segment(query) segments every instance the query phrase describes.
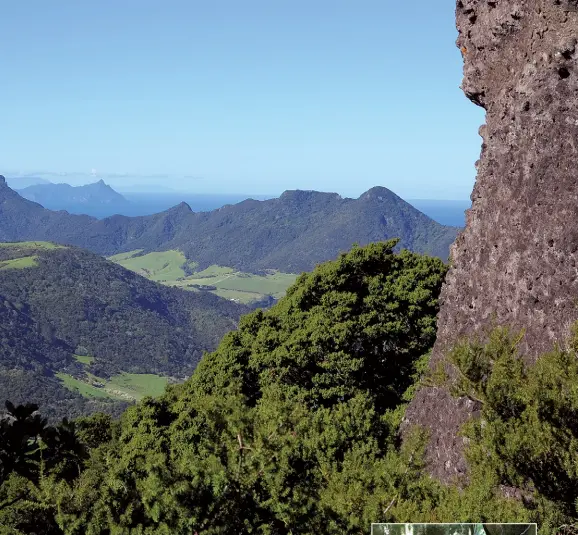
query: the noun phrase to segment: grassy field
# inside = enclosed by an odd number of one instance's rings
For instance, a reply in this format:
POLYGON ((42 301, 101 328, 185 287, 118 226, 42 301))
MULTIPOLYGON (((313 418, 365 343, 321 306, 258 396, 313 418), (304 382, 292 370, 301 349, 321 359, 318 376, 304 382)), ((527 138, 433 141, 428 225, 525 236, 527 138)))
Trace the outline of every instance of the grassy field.
POLYGON ((226 289, 218 289, 210 292, 220 297, 238 302, 238 303, 249 304, 255 301, 264 297, 264 294, 258 294, 251 292, 245 292, 236 290, 226 289))
MULTIPOLYGON (((183 267, 188 263, 183 253, 178 251, 155 252, 140 256, 141 250, 137 250, 112 256, 108 259, 115 262, 152 280, 192 291, 199 291, 195 286, 215 286, 212 292, 219 296, 246 304, 262 300, 265 296, 270 295, 277 299, 282 298, 288 287, 294 283, 297 275, 278 272, 273 270, 265 275, 257 275, 240 272, 228 267, 214 265, 187 277, 183 267)), ((189 269, 195 269, 195 262, 188 262, 189 269)))
POLYGON ((82 380, 75 378, 70 375, 57 372, 57 376, 69 390, 77 392, 84 397, 91 398, 107 398, 126 401, 138 401, 146 396, 150 396, 157 397, 163 394, 165 388, 168 382, 166 378, 150 374, 136 374, 122 373, 112 377, 108 380, 100 378, 89 373, 86 374, 86 379, 82 380))
POLYGON ((268 295, 278 299, 284 296, 287 289, 295 282, 297 275, 277 272, 272 272, 264 276, 239 272, 227 267, 213 266, 201 272, 196 273, 180 281, 176 281, 171 284, 186 289, 190 289, 195 285, 213 286, 217 289, 211 291, 222 297, 235 300, 247 304, 259 300, 268 295))
POLYGON ((96 387, 86 382, 77 379, 67 374, 57 373, 56 375, 63 383, 65 387, 72 391, 75 391, 84 397, 91 398, 105 398, 122 399, 111 395, 101 388, 96 387))
POLYGON ((142 256, 138 256, 141 250, 137 250, 129 253, 125 253, 111 257, 108 259, 119 264, 152 280, 160 282, 171 282, 186 276, 183 266, 187 264, 187 260, 182 252, 173 250, 160 252, 153 252, 142 256))
POLYGON ((79 362, 86 365, 90 365, 94 360, 94 357, 89 356, 73 355, 74 358, 79 362))
POLYGON ((236 290, 247 292, 264 293, 277 298, 285 294, 287 288, 295 282, 296 275, 276 272, 265 276, 261 276, 239 273, 235 276, 225 280, 215 283, 215 286, 221 289, 236 290))
POLYGON ((15 269, 21 269, 38 266, 37 259, 39 257, 35 256, 29 256, 12 259, 10 260, 0 261, 0 270, 15 269))
POLYGON ((173 284, 186 289, 193 285, 204 285, 217 287, 212 293, 231 299, 236 299, 246 303, 260 299, 266 295, 270 295, 277 299, 282 298, 286 291, 295 281, 297 275, 277 272, 273 272, 265 276, 236 272, 229 268, 221 268, 220 275, 205 275, 200 277, 198 272, 182 281, 178 281, 173 284))
POLYGON ((235 270, 232 268, 215 265, 213 265, 201 271, 194 273, 191 278, 200 280, 201 279, 209 279, 230 276, 235 273, 235 270))
POLYGON ((12 258, 0 261, 0 270, 29 268, 38 266, 38 256, 33 253, 43 249, 57 249, 65 247, 50 242, 36 241, 30 241, 26 242, 0 242, 0 248, 7 250, 9 256, 12 256, 12 258))
POLYGON ((130 395, 134 395, 137 400, 147 396, 157 397, 163 394, 168 383, 167 378, 152 374, 136 374, 122 373, 112 377, 106 384, 111 388, 115 388, 130 395))

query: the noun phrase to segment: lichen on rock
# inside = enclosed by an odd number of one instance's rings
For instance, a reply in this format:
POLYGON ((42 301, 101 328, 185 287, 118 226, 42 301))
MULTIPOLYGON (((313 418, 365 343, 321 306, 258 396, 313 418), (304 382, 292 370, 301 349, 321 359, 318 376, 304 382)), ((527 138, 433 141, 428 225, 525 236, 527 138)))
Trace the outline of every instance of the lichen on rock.
MULTIPOLYGON (((445 352, 463 337, 482 336, 494 325, 507 325, 516 330, 526 329, 521 348, 530 360, 566 338, 571 325, 578 317, 578 0, 458 0, 456 10, 458 33, 457 45, 464 59, 463 91, 470 100, 486 110, 486 124, 479 129, 483 140, 480 160, 476 163, 477 176, 466 226, 452 247, 452 265, 442 292, 437 339, 432 358, 432 367, 443 361, 445 352)), ((476 412, 476 407, 465 399, 455 399, 443 388, 424 387, 417 394, 407 411, 406 426, 413 424, 425 425, 432 432, 427 454, 432 474, 446 482, 468 471, 463 456, 463 440, 458 434, 459 427, 476 412)))

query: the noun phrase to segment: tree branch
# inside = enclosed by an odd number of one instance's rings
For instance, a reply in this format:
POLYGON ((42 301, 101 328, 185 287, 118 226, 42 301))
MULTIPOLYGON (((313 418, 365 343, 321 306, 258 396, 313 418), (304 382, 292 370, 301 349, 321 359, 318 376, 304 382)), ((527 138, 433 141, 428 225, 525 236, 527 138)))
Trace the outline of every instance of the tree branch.
POLYGON ((7 502, 0 504, 0 511, 9 507, 13 505, 24 498, 25 496, 23 495, 21 495, 7 502))

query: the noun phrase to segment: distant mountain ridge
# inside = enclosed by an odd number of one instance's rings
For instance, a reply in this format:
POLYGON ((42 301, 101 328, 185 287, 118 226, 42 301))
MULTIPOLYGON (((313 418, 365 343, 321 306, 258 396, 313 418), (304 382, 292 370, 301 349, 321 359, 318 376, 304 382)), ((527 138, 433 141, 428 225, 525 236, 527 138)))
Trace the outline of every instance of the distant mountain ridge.
POLYGON ((84 213, 95 215, 112 215, 120 212, 130 204, 128 200, 103 181, 103 179, 97 182, 81 186, 74 186, 64 183, 55 184, 51 183, 32 185, 16 191, 24 198, 39 203, 44 207, 53 210, 66 210, 77 214, 84 213))
POLYGON ((10 187, 16 190, 19 190, 30 186, 44 184, 51 184, 50 181, 41 177, 29 176, 18 176, 14 177, 7 177, 6 181, 10 187))
POLYGON ((25 199, 7 186, 0 177, 0 241, 44 240, 79 246, 105 256, 140 249, 150 251, 180 249, 190 259, 198 263, 200 269, 215 264, 233 267, 243 271, 257 272, 266 269, 277 269, 284 272, 309 271, 318 263, 335 258, 339 252, 350 249, 353 243, 361 245, 396 237, 401 238, 400 247, 448 259, 450 245, 461 229, 439 225, 383 186, 372 188, 357 199, 342 198, 339 194, 310 191, 287 191, 278 198, 262 201, 249 199, 208 212, 194 213, 185 202, 158 214, 138 217, 114 216, 100 220, 91 217, 47 210, 38 204, 25 199))

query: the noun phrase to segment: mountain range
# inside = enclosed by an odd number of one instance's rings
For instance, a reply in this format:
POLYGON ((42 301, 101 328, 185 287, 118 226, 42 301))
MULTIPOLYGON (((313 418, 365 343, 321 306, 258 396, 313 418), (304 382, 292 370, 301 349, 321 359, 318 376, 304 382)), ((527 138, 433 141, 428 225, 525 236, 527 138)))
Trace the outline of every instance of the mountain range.
POLYGON ((261 201, 249 199, 208 212, 193 212, 185 202, 152 216, 130 217, 117 215, 100 220, 86 215, 74 215, 64 211, 51 211, 11 190, 0 176, 0 241, 43 240, 82 247, 101 255, 110 255, 139 249, 145 252, 179 249, 201 269, 217 264, 248 272, 276 269, 290 274, 311 270, 316 264, 336 257, 339 252, 347 250, 355 243, 362 245, 395 237, 400 238, 400 247, 448 259, 449 247, 459 232, 459 228, 440 225, 384 187, 372 188, 357 199, 344 198, 337 194, 312 191, 287 191, 278 198, 261 201))

